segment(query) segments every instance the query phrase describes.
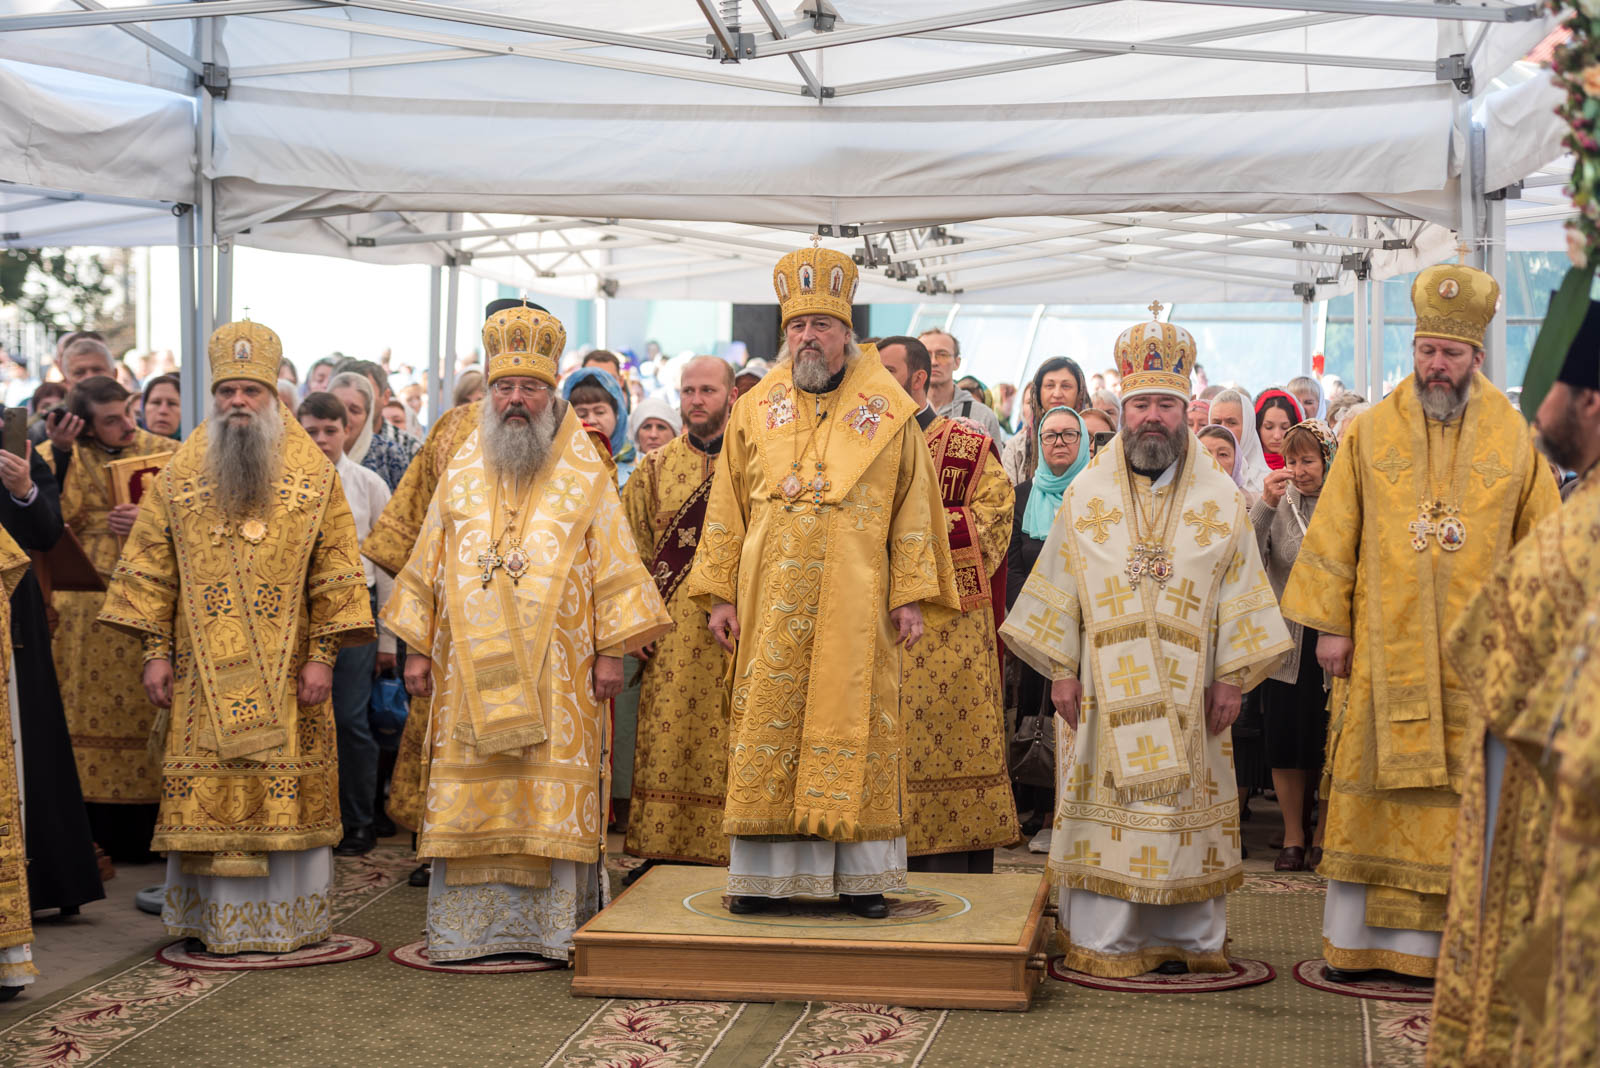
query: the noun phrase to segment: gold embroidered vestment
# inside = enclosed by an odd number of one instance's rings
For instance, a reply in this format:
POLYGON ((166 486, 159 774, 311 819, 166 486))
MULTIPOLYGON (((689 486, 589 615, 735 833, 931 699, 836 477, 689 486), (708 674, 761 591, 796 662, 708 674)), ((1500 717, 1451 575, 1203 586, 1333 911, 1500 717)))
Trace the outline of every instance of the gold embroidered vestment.
POLYGON ((305 708, 296 699, 300 667, 310 658, 331 666, 341 645, 372 640, 373 624, 352 516, 333 468, 285 408, 277 407, 283 426, 281 473, 273 484, 273 500, 262 515, 236 521, 213 503, 213 484, 206 469, 207 427, 197 427, 148 491, 107 593, 100 621, 144 639, 146 658, 169 658, 174 674, 172 708, 153 739, 162 745, 163 792, 152 850, 216 855, 185 860, 189 870, 206 875, 266 875, 266 853, 332 845, 341 838, 332 702, 305 708))
MULTIPOLYGON (((0 949, 14 947, 33 942, 19 784, 6 678, 12 667, 11 625, 11 595, 29 566, 28 557, 7 532, 0 528, 0 605, 0 632, 4 655, 0 657, 0 949)), ((11 964, 0 964, 0 976, 36 975, 35 967, 26 960, 11 964)))

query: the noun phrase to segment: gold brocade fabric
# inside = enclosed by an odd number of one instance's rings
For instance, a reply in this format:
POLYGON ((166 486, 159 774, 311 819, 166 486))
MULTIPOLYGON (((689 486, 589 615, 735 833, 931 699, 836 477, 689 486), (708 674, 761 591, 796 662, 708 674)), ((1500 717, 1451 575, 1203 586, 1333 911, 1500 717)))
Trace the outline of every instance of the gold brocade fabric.
POLYGON ((1205 691, 1219 679, 1249 690, 1263 680, 1292 646, 1263 567, 1242 494, 1190 434, 1182 471, 1158 489, 1143 475, 1130 478, 1119 438, 1069 485, 1041 554, 1000 631, 1010 650, 1049 679, 1080 678, 1084 708, 1075 734, 1063 728, 1063 747, 1070 747, 1054 824, 1049 870, 1061 885, 1138 903, 1168 905, 1213 899, 1242 883, 1241 840, 1230 731, 1214 734, 1205 727, 1205 691), (1125 571, 1141 511, 1153 524, 1164 514, 1159 538, 1170 554, 1173 575, 1163 588, 1147 574, 1135 589, 1125 571))
POLYGON ((148 492, 112 579, 100 621, 145 638, 147 650, 173 661, 173 702, 164 731, 163 789, 152 850, 194 853, 261 853, 333 845, 341 837, 331 703, 302 707, 295 698, 300 669, 310 657, 331 665, 341 644, 371 641, 373 624, 353 520, 332 466, 283 408, 282 471, 256 543, 212 502, 205 426, 194 431, 148 492), (267 746, 234 753, 240 744, 255 746, 264 738, 267 746))
MULTIPOLYGON (((1600 594, 1600 480, 1590 477, 1556 513, 1542 519, 1484 585, 1447 641, 1446 656, 1461 676, 1483 724, 1509 742, 1491 851, 1483 851, 1487 812, 1484 761, 1474 758, 1461 804, 1446 923, 1437 974, 1429 1063, 1440 1065, 1502 1065, 1511 1059, 1525 999, 1541 992, 1549 972, 1506 974, 1507 966, 1533 935, 1541 882, 1555 879, 1551 903, 1580 887, 1546 870, 1546 857, 1563 853, 1584 835, 1569 825, 1565 842, 1551 840, 1551 793, 1538 777, 1552 727, 1560 714, 1555 707, 1588 608, 1600 594)), ((1580 794, 1564 802, 1568 819, 1586 808, 1580 794)), ((1524 1029, 1523 1040, 1530 1043, 1538 1029, 1524 1029)))
MULTIPOLYGON (((679 589, 667 605, 675 628, 660 639, 644 670, 639 705, 632 796, 628 813, 626 849, 629 854, 649 858, 727 865, 729 841, 721 829, 726 791, 728 732, 727 677, 730 660, 707 629, 706 613, 679 589)), ((685 434, 641 458, 622 491, 622 503, 638 546, 651 558, 672 521, 701 483, 711 477, 715 457, 697 450, 685 434)))
MULTIPOLYGON (((147 698, 142 683, 143 655, 139 639, 96 622, 106 595, 102 592, 58 590, 51 597, 59 622, 52 636, 53 657, 85 802, 154 804, 160 796, 160 772, 147 744, 158 711, 147 698)), ((85 439, 75 445, 61 492, 62 516, 103 578, 109 581, 121 551, 123 542, 106 524, 114 500, 106 465, 113 459, 170 452, 174 442, 139 430, 132 444, 114 454, 85 439)), ((40 455, 54 469, 56 457, 48 441, 40 447, 40 455)))
MULTIPOLYGON (((1527 423, 1481 374, 1474 376, 1467 412, 1451 425, 1426 418, 1410 379, 1352 426, 1338 451, 1282 599, 1283 615, 1325 634, 1352 636, 1356 646, 1342 711, 1335 708, 1328 747, 1329 809, 1320 874, 1331 879, 1389 888, 1368 901, 1368 925, 1417 930, 1441 930, 1459 798, 1479 747, 1468 684, 1441 655, 1441 643, 1486 577, 1538 520, 1560 504, 1552 475, 1532 447, 1527 423), (1445 552, 1433 536, 1420 553, 1411 544, 1420 501, 1439 498, 1456 504, 1468 532, 1459 551, 1445 552)), ((1345 968, 1388 966, 1345 955, 1336 963, 1345 968)))
POLYGON ((921 600, 958 605, 932 461, 909 399, 868 347, 848 366, 841 385, 821 397, 796 391, 786 362, 735 404, 718 461, 696 561, 681 591, 707 611, 719 603, 735 604, 741 629, 733 678, 725 833, 732 835, 813 835, 832 841, 890 840, 903 834, 904 740, 899 714, 900 649, 888 612, 921 600), (780 489, 797 458, 808 486, 819 454, 825 458, 826 489, 819 507, 808 490, 787 502, 780 489))
POLYGON ((514 586, 502 568, 494 573, 505 588, 485 587, 476 563, 490 520, 487 487, 491 482, 476 435, 470 436, 447 466, 410 559, 401 572, 382 620, 410 649, 430 651, 434 692, 427 735, 431 760, 418 856, 474 859, 469 880, 536 886, 548 879, 549 859, 596 863, 604 844, 608 733, 605 707, 592 694, 594 658, 649 642, 671 625, 655 587, 644 569, 604 461, 569 412, 556 437, 553 459, 526 488, 531 555, 536 561, 563 555, 570 561, 546 589, 526 575, 514 586), (520 686, 537 694, 545 741, 485 755, 469 739, 473 705, 465 699, 467 635, 482 633, 486 619, 505 610, 507 595, 529 633, 548 615, 549 637, 520 686), (578 503, 586 505, 581 522, 571 518, 578 503))
MULTIPOLYGON (((908 856, 995 848, 1013 843, 1018 837, 1017 815, 1007 767, 1000 664, 992 601, 984 594, 976 605, 963 612, 935 604, 924 605, 925 634, 915 647, 903 653, 900 704, 906 739, 907 784, 905 823, 908 856)), ((981 435, 965 435, 963 440, 981 441, 976 479, 967 480, 936 471, 948 513, 963 513, 978 556, 974 573, 983 575, 983 586, 1005 559, 1013 523, 1014 491, 997 458, 981 435), (952 489, 960 486, 959 499, 952 501, 952 489)), ((955 424, 943 417, 930 425, 925 433, 934 458, 944 455, 938 446, 955 424)))
MULTIPOLYGON (((0 690, 0 948, 9 948, 32 942, 33 937, 26 870, 27 861, 23 830, 20 793, 7 686, 7 674, 11 668, 11 594, 29 566, 28 557, 7 532, 0 528, 0 595, 0 690)), ((0 966, 0 974, 35 974, 36 970, 29 962, 0 966)))

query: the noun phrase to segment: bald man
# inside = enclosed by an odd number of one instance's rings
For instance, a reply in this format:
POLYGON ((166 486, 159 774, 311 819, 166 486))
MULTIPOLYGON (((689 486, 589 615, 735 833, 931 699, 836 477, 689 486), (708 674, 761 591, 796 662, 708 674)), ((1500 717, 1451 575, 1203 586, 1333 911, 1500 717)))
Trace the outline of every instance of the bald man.
POLYGON ((681 414, 687 432, 641 458, 621 497, 637 543, 677 626, 641 655, 645 657, 625 852, 647 860, 624 881, 631 882, 659 860, 726 865, 729 847, 722 829, 726 774, 727 722, 726 656, 705 625, 704 612, 678 592, 695 554, 715 463, 736 394, 733 367, 716 356, 699 356, 684 366, 680 383, 681 414))

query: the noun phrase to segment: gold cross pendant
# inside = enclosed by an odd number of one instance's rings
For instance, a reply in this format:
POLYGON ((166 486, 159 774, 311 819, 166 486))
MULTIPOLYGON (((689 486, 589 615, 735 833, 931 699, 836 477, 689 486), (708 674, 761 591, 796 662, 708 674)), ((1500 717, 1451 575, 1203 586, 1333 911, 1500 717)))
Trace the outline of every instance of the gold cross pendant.
POLYGON ((480 568, 480 576, 484 589, 490 584, 494 571, 500 567, 502 563, 501 557, 495 549, 492 547, 480 552, 477 558, 477 563, 480 568))

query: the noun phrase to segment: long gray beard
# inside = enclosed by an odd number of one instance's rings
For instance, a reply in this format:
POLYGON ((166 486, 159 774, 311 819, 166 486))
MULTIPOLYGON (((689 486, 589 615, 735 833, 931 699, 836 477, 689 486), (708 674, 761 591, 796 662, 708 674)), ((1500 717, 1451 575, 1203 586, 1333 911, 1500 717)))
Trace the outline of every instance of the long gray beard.
POLYGON ((264 413, 250 413, 249 422, 238 425, 221 412, 215 411, 208 421, 207 472, 216 490, 218 505, 229 518, 240 518, 263 513, 272 500, 272 487, 280 474, 280 448, 284 428, 275 404, 264 413))
POLYGON ((1460 416, 1467 405, 1470 393, 1471 379, 1467 379, 1459 390, 1448 384, 1437 384, 1425 385, 1413 376, 1413 384, 1417 391, 1420 403, 1426 415, 1435 421, 1448 422, 1460 416))
POLYGON ((550 453, 557 426, 553 404, 537 415, 530 414, 530 420, 527 424, 507 420, 493 408, 491 397, 485 397, 482 422, 485 459, 491 471, 508 473, 514 478, 529 478, 543 466, 550 453))
POLYGON ((1183 453, 1186 442, 1187 427, 1180 427, 1169 435, 1164 431, 1159 435, 1136 433, 1124 428, 1121 433, 1128 461, 1135 469, 1146 472, 1163 471, 1177 461, 1183 453))
POLYGON ((832 376, 825 357, 819 352, 803 351, 794 356, 792 375, 795 385, 800 389, 808 392, 817 393, 826 390, 832 376))

